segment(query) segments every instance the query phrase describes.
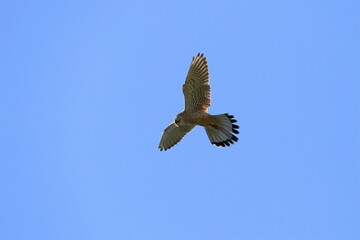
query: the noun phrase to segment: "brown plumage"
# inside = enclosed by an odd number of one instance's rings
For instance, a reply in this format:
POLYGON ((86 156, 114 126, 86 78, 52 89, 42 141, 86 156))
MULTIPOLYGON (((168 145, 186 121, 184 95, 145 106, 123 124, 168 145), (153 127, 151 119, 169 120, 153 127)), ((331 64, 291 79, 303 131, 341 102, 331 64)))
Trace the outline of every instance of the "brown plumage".
POLYGON ((185 83, 182 88, 185 100, 185 109, 175 117, 174 122, 169 125, 164 131, 159 146, 160 151, 167 150, 176 144, 189 132, 197 125, 203 126, 205 129, 211 143, 219 147, 229 146, 239 140, 234 134, 239 134, 238 130, 239 126, 235 124, 236 121, 232 115, 226 114, 214 115, 208 114, 208 112, 211 102, 208 67, 206 59, 204 55, 199 53, 196 57, 193 57, 190 66, 185 83))

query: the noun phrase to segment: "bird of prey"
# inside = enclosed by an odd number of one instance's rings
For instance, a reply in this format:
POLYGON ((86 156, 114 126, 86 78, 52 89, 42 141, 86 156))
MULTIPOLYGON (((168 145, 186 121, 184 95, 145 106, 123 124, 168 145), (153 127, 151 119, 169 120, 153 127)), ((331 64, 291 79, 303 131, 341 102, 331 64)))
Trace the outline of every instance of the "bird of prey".
POLYGON ((229 146, 239 139, 233 134, 239 134, 238 130, 239 126, 235 124, 236 121, 233 115, 226 114, 212 115, 208 113, 208 109, 210 106, 210 91, 208 67, 204 54, 198 53, 196 57, 193 57, 190 66, 185 83, 182 88, 185 100, 185 109, 180 113, 175 116, 174 122, 165 128, 158 147, 160 151, 169 149, 179 142, 181 139, 197 125, 203 126, 205 129, 211 144, 221 147, 229 146))

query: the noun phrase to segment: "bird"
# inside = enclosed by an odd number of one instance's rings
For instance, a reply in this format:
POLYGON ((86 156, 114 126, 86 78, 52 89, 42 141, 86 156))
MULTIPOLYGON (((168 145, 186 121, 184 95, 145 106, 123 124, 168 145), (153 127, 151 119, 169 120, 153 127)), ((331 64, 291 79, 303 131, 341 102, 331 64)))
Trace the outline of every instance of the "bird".
POLYGON ((190 66, 185 82, 182 87, 182 91, 185 99, 185 106, 184 110, 175 116, 174 121, 164 129, 158 148, 162 151, 169 149, 175 145, 188 133, 197 125, 204 127, 211 144, 212 144, 218 147, 226 147, 238 141, 238 137, 233 134, 239 134, 239 126, 235 124, 237 121, 234 116, 227 113, 216 115, 212 115, 208 113, 208 109, 211 103, 211 99, 208 66, 206 58, 203 53, 199 53, 193 57, 190 66))

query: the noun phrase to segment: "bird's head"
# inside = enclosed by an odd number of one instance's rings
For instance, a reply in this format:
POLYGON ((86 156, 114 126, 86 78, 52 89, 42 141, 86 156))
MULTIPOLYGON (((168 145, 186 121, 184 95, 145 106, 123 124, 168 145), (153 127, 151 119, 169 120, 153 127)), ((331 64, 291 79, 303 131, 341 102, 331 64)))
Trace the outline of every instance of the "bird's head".
POLYGON ((182 119, 180 115, 181 114, 179 114, 175 116, 174 122, 177 127, 179 127, 181 125, 182 119))

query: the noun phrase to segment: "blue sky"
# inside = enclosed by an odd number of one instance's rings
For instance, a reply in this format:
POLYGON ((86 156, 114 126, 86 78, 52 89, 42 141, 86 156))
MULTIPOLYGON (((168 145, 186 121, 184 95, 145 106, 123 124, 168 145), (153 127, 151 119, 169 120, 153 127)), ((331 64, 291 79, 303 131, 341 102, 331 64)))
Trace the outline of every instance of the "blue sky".
POLYGON ((360 1, 133 1, 3 1, 0 7, 0 239, 293 239, 360 239, 360 30, 360 1), (235 115, 241 128, 238 143, 229 148, 217 148, 211 145, 203 128, 197 127, 172 149, 163 153, 157 149, 162 131, 183 108, 182 86, 192 57, 202 51, 208 59, 212 92, 212 105, 208 112, 215 114, 228 112, 235 115))

